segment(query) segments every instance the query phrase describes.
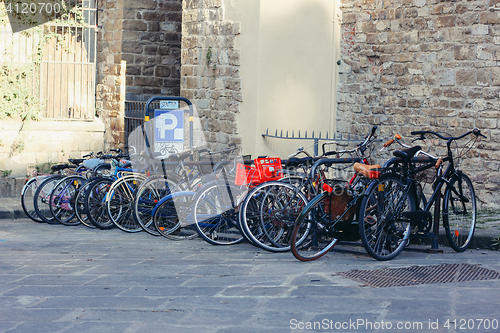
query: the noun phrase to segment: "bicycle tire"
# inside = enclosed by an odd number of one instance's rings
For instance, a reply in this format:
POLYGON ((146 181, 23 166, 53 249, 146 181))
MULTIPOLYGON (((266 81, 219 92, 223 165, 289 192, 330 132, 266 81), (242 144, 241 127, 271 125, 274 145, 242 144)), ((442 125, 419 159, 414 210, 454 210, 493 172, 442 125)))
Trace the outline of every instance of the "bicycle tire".
POLYGON ((290 242, 296 219, 303 208, 307 205, 308 201, 304 194, 292 184, 285 183, 278 181, 270 181, 257 186, 249 192, 241 206, 239 215, 241 227, 245 236, 249 238, 253 244, 258 246, 263 249, 272 252, 285 252, 291 249, 290 242))
POLYGON ((167 179, 163 175, 153 176, 147 179, 141 184, 137 190, 137 193, 134 200, 134 206, 133 217, 136 222, 148 233, 155 236, 159 236, 160 234, 154 226, 152 212, 157 203, 163 198, 172 193, 172 189, 176 187, 176 183, 177 177, 172 174, 167 174, 167 179))
POLYGON ((373 180, 369 186, 360 204, 358 220, 359 224, 359 231, 362 243, 367 253, 375 259, 380 261, 391 260, 400 254, 409 241, 411 226, 407 219, 402 218, 401 214, 406 211, 412 211, 416 209, 416 199, 412 194, 405 190, 405 184, 400 175, 392 173, 388 173, 380 176, 380 178, 373 180))
POLYGON ((89 220, 93 225, 100 229, 106 230, 114 227, 115 226, 108 214, 106 204, 105 198, 107 193, 113 182, 113 180, 109 178, 102 177, 94 180, 91 184, 85 196, 85 210, 89 220))
POLYGON ((76 175, 74 176, 69 176, 62 179, 57 183, 51 193, 49 201, 50 205, 49 206, 54 219, 60 223, 67 226, 74 226, 81 223, 76 217, 74 206, 78 187, 86 180, 84 177, 76 175))
POLYGON ((445 229, 447 239, 449 244, 455 251, 462 252, 466 250, 471 243, 474 234, 477 216, 476 197, 472 182, 468 176, 460 172, 460 178, 453 178, 445 192, 443 206, 443 225, 445 229), (451 190, 450 186, 458 186, 456 190, 464 196, 469 202, 465 202, 451 190), (470 223, 466 221, 470 219, 470 223))
POLYGON ((310 261, 315 260, 323 256, 331 250, 336 244, 338 239, 329 235, 327 231, 327 223, 324 222, 327 217, 331 222, 331 214, 325 213, 325 200, 329 198, 331 194, 327 192, 323 192, 310 201, 308 205, 301 211, 295 223, 290 244, 292 252, 295 258, 301 261, 310 261))
POLYGON ((135 192, 144 179, 145 178, 138 175, 132 175, 121 178, 114 182, 107 194, 106 203, 107 211, 113 223, 121 230, 132 233, 143 231, 143 229, 139 223, 137 223, 133 217, 134 211, 135 192))
POLYGON ((37 214, 34 205, 34 196, 39 185, 42 181, 49 176, 35 176, 27 181, 23 187, 21 193, 21 200, 22 208, 24 212, 29 218, 35 222, 41 223, 44 222, 37 214))
POLYGON ((54 218, 51 212, 49 205, 49 201, 51 192, 58 181, 66 176, 60 175, 53 175, 44 180, 38 187, 35 193, 34 198, 34 206, 36 213, 41 220, 46 223, 53 224, 60 224, 54 218))
POLYGON ((192 202, 195 192, 177 192, 166 197, 166 199, 155 207, 153 218, 153 222, 159 233, 160 234, 167 239, 176 241, 181 240, 193 239, 199 236, 193 224, 191 210, 192 202))
POLYGON ((91 223, 88 218, 85 207, 85 196, 87 191, 90 187, 91 184, 93 180, 88 180, 83 186, 78 189, 78 192, 76 196, 75 203, 75 214, 78 220, 85 226, 91 228, 96 228, 96 226, 91 223))
POLYGON ((228 182, 220 181, 214 181, 204 185, 196 194, 193 201, 192 215, 196 229, 201 238, 213 245, 231 245, 241 243, 245 239, 240 230, 237 209, 240 199, 244 192, 240 187, 228 182))

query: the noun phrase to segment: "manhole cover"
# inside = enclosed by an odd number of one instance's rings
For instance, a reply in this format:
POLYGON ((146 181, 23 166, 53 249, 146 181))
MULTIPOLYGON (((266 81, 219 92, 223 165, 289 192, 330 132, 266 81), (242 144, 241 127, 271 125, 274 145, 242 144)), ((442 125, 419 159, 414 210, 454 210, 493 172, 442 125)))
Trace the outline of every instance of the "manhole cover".
POLYGON ((464 264, 439 264, 441 265, 419 266, 415 266, 400 268, 388 268, 373 270, 354 270, 346 272, 340 272, 336 274, 370 286, 379 288, 386 287, 406 286, 415 285, 443 283, 484 280, 500 279, 500 273, 489 269, 483 268, 478 265, 464 264))

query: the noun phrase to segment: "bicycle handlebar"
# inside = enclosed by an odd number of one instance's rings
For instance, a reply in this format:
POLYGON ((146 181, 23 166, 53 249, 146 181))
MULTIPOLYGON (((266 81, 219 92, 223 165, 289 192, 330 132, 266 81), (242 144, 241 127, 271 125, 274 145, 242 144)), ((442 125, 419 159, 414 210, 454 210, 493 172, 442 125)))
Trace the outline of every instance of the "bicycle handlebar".
POLYGON ((425 139, 424 135, 426 134, 430 134, 434 135, 443 140, 451 141, 458 140, 472 133, 476 136, 481 136, 485 138, 487 137, 483 135, 480 130, 476 128, 477 129, 475 129, 457 137, 445 137, 440 134, 433 131, 413 131, 412 130, 411 135, 421 135, 419 136, 421 137, 416 140, 421 140, 425 139))
POLYGON ((374 125, 372 128, 370 135, 360 144, 358 145, 358 149, 360 149, 363 154, 367 147, 367 145, 371 139, 375 134, 375 133, 378 128, 378 126, 374 125))
POLYGON ((370 134, 366 137, 364 141, 357 145, 356 148, 349 150, 333 151, 329 152, 325 152, 325 145, 331 144, 335 144, 336 142, 335 141, 327 142, 323 143, 322 147, 323 153, 322 157, 323 156, 327 156, 337 154, 352 153, 358 150, 363 154, 366 149, 368 144, 372 139, 374 137, 375 133, 378 128, 378 126, 374 125, 371 130, 370 134))

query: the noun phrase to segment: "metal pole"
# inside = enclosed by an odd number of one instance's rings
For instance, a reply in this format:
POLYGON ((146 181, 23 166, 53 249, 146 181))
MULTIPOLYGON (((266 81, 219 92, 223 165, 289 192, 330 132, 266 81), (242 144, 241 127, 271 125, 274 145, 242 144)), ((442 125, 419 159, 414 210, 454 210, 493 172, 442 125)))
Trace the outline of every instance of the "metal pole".
POLYGON ((432 241, 432 245, 431 250, 433 251, 437 251, 439 247, 439 228, 440 214, 441 194, 441 190, 439 190, 436 196, 435 202, 434 217, 434 222, 433 231, 434 235, 432 241))

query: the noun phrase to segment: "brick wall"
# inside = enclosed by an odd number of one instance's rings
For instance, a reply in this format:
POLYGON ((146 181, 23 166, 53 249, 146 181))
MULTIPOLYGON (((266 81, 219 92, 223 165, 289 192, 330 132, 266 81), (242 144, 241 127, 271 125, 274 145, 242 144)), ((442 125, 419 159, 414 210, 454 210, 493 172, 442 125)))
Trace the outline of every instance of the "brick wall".
POLYGON ((98 56, 98 79, 96 103, 97 112, 106 124, 106 142, 108 146, 116 146, 124 142, 124 100, 145 100, 154 95, 173 95, 178 96, 180 92, 180 52, 182 8, 181 0, 99 0, 98 4, 99 12, 99 23, 101 27, 98 36, 97 52, 98 56))
MULTIPOLYGON (((340 78, 338 93, 337 127, 340 131, 366 133, 372 124, 380 125, 384 139, 397 132, 408 138, 413 130, 430 129, 453 135, 461 134, 475 127, 480 129, 489 137, 471 151, 463 162, 463 169, 472 176, 481 203, 498 207, 500 203, 497 192, 500 188, 500 132, 499 128, 500 104, 500 68, 497 62, 500 58, 500 11, 495 11, 490 7, 500 8, 499 0, 467 1, 406 0, 378 1, 373 0, 351 1, 342 0, 342 24, 340 78)), ((431 152, 442 153, 444 149, 440 141, 427 141, 426 146, 431 152)))
POLYGON ((240 60, 240 52, 235 47, 235 38, 240 32, 240 23, 224 20, 224 6, 222 0, 183 0, 182 41, 181 95, 191 100, 197 107, 206 140, 212 148, 220 147, 231 141, 239 143, 238 131, 234 115, 239 112, 240 104, 242 100, 241 87, 241 81, 239 72, 240 60))

